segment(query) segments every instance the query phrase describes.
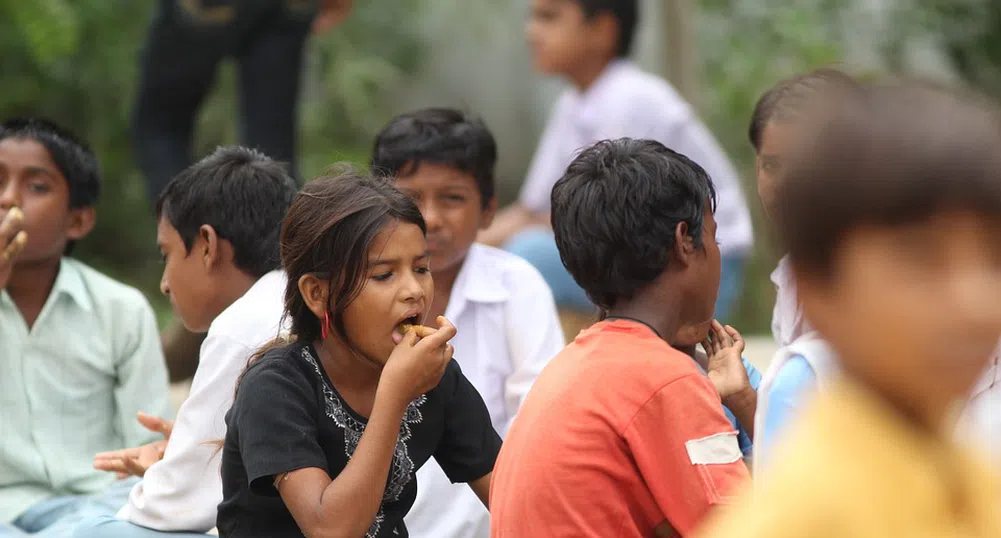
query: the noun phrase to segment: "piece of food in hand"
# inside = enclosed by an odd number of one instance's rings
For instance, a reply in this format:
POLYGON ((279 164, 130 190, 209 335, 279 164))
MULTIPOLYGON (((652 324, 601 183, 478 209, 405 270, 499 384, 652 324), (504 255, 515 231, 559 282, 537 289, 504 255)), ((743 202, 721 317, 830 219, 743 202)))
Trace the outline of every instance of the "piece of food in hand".
POLYGON ((412 329, 420 339, 429 336, 437 331, 430 327, 416 324, 406 323, 407 322, 399 324, 399 330, 401 334, 405 334, 412 329))

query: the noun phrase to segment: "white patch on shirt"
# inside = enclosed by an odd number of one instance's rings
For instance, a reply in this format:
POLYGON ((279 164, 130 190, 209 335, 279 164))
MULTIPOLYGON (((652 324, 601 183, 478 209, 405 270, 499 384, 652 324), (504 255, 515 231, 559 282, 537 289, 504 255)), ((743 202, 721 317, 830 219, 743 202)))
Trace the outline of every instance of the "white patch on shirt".
POLYGON ((685 444, 691 463, 695 465, 729 464, 740 460, 743 456, 739 448, 737 432, 726 432, 712 435, 704 438, 687 441, 685 444))

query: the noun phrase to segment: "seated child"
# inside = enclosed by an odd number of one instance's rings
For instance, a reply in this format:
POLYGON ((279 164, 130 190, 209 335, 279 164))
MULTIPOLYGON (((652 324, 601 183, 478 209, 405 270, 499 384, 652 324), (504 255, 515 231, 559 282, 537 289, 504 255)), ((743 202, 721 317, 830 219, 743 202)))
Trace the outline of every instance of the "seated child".
MULTIPOLYGON (((771 278, 777 290, 772 323, 773 335, 780 348, 770 363, 761 384, 756 419, 756 466, 761 467, 768 458, 774 440, 815 392, 819 379, 825 383, 837 372, 836 359, 826 344, 807 323, 797 299, 787 256, 781 259, 771 278)), ((801 126, 813 109, 853 90, 856 84, 850 76, 833 69, 820 69, 815 71, 780 82, 761 96, 754 109, 749 129, 749 138, 755 150, 758 193, 767 217, 772 218, 775 193, 792 147, 801 136, 801 126)))
POLYGON ((222 537, 350 536, 378 538, 407 535, 404 517, 415 500, 417 483, 413 474, 433 456, 452 482, 467 482, 485 505, 500 439, 491 425, 489 410, 452 357, 455 327, 443 317, 437 317, 438 330, 421 326, 432 306, 434 294, 424 220, 415 204, 388 181, 346 172, 336 177, 322 177, 307 184, 294 201, 282 226, 281 259, 288 278, 285 307, 291 322, 291 341, 277 342, 247 369, 238 385, 235 402, 228 415, 222 465, 223 497, 217 521, 222 537))
POLYGON ((75 244, 94 228, 101 176, 95 154, 70 133, 44 119, 11 119, 0 123, 0 360, 4 366, 0 389, 0 534, 42 533, 62 537, 82 517, 94 513, 111 513, 124 502, 132 483, 91 468, 94 453, 150 442, 156 438, 134 420, 139 411, 163 415, 169 411, 167 376, 152 307, 139 291, 113 280, 69 256, 75 244))
MULTIPOLYGON (((464 374, 484 399, 494 428, 503 436, 536 377, 548 361, 565 346, 565 341, 550 290, 537 270, 518 256, 474 242, 477 232, 490 224, 497 205, 494 188, 496 145, 484 122, 453 109, 429 108, 395 117, 376 138, 371 165, 375 172, 393 176, 397 187, 414 200, 425 220, 435 292, 429 307, 429 319, 442 315, 453 322, 459 332, 451 341, 464 374)), ((406 519, 407 531, 416 538, 470 538, 489 535, 489 513, 468 487, 451 483, 438 465, 430 461, 417 473, 418 496, 406 519)))
POLYGON ((179 174, 160 194, 156 207, 159 221, 157 242, 165 262, 161 286, 187 330, 207 333, 191 388, 166 439, 138 448, 96 455, 95 466, 106 471, 130 472, 143 477, 116 518, 107 516, 83 522, 76 530, 75 538, 163 537, 172 531, 206 532, 214 527, 222 492, 218 443, 226 435, 225 414, 232 404, 237 379, 258 347, 279 335, 286 282, 279 263, 279 236, 281 223, 298 187, 282 165, 255 151, 239 147, 221 148, 179 174))
POLYGON ((728 157, 691 106, 663 79, 639 69, 628 57, 639 20, 639 0, 532 0, 527 33, 535 67, 540 72, 565 78, 572 84, 555 103, 527 174, 518 202, 500 212, 492 227, 483 233, 483 241, 523 256, 539 269, 553 290, 558 305, 591 311, 594 307, 561 263, 549 223, 551 190, 577 152, 599 140, 623 137, 653 139, 693 160, 707 171, 719 191, 719 206, 716 212, 722 253, 722 274, 716 307, 716 317, 725 321, 741 292, 743 266, 753 245, 752 223, 739 178, 728 157))
POLYGON ((497 463, 491 496, 492 536, 502 538, 533 536, 562 537, 640 537, 677 532, 685 536, 715 504, 721 503, 748 478, 734 429, 723 413, 720 398, 712 383, 690 357, 668 345, 684 326, 698 326, 688 334, 696 342, 705 338, 711 326, 715 296, 720 276, 720 256, 715 239, 715 192, 710 178, 696 163, 654 141, 624 139, 601 142, 579 154, 553 189, 552 203, 555 237, 566 267, 602 311, 604 320, 587 329, 549 363, 535 383, 509 431, 497 463))
POLYGON ((810 322, 837 353, 844 374, 830 388, 819 395, 774 452, 783 463, 767 469, 757 495, 724 514, 700 535, 710 537, 835 537, 942 536, 1001 537, 998 484, 981 463, 953 442, 951 419, 955 404, 968 396, 1001 336, 1001 243, 1001 132, 995 110, 939 90, 899 84, 865 87, 861 97, 814 127, 792 157, 774 202, 777 229, 788 248, 799 299, 810 322))

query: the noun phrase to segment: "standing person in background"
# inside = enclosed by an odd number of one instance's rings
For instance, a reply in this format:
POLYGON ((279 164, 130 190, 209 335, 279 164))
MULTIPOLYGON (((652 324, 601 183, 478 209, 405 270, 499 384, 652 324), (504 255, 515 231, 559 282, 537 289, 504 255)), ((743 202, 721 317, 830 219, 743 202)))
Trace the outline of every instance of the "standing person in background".
MULTIPOLYGON (((133 142, 139 164, 147 180, 147 193, 152 203, 172 178, 191 164, 195 123, 201 104, 211 88, 219 65, 224 58, 232 57, 237 61, 240 83, 240 122, 241 144, 291 165, 292 175, 296 178, 295 151, 299 84, 306 41, 311 31, 321 34, 341 22, 350 12, 353 0, 160 0, 140 57, 140 77, 132 124, 133 142)), ((164 331, 164 345, 172 381, 191 378, 197 366, 198 348, 204 336, 190 333, 179 324, 164 331)))
POLYGON ((599 140, 626 137, 655 140, 695 161, 708 172, 719 192, 719 206, 716 213, 722 257, 722 274, 715 316, 725 322, 740 294, 743 268, 753 242, 751 219, 737 173, 719 144, 691 107, 665 80, 639 69, 628 58, 639 16, 637 0, 533 0, 527 33, 536 69, 542 73, 562 76, 571 82, 554 106, 527 175, 518 202, 499 212, 492 227, 481 234, 480 241, 517 253, 537 267, 548 282, 559 305, 589 312, 594 307, 563 266, 550 229, 550 194, 556 181, 561 177, 577 151, 599 140))

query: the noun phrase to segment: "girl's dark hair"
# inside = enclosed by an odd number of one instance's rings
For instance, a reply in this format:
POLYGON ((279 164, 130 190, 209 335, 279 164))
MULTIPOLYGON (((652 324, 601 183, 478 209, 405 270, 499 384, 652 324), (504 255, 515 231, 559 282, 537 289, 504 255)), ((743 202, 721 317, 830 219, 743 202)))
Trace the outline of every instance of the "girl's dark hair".
POLYGON ((757 102, 753 110, 748 132, 749 139, 756 152, 760 150, 762 135, 765 126, 774 119, 785 119, 801 110, 807 102, 820 94, 830 91, 855 91, 857 84, 855 79, 841 71, 831 68, 821 68, 802 75, 783 80, 763 93, 757 102))
POLYGON ((313 274, 329 280, 328 310, 332 327, 347 342, 343 321, 343 312, 362 290, 368 259, 368 251, 378 233, 393 222, 415 224, 426 234, 425 222, 419 210, 410 198, 395 188, 390 179, 363 174, 350 168, 343 168, 340 172, 321 176, 305 185, 293 202, 284 220, 281 233, 281 260, 288 279, 285 295, 285 314, 290 322, 291 334, 298 339, 313 340, 321 337, 321 321, 309 310, 298 288, 298 281, 304 275, 313 274))

